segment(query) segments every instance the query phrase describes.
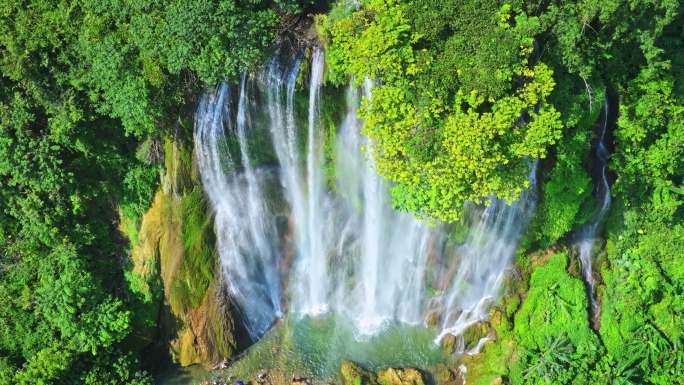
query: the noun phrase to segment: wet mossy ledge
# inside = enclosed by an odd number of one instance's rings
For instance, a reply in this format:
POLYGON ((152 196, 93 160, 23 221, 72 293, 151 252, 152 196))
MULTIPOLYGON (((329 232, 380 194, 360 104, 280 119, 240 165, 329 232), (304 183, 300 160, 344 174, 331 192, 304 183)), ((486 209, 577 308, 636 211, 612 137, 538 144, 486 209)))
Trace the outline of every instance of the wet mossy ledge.
MULTIPOLYGON (((219 262, 216 253, 212 214, 203 191, 193 152, 191 129, 193 120, 187 117, 183 131, 185 135, 169 136, 163 139, 164 165, 161 172, 161 186, 154 196, 151 206, 141 219, 136 232, 126 229, 131 245, 131 267, 126 274, 129 294, 138 299, 133 321, 135 331, 130 342, 143 349, 147 348, 170 356, 172 361, 182 366, 199 364, 209 368, 224 360, 233 356, 238 352, 238 322, 234 318, 224 283, 221 278, 219 262)), ((127 227, 133 226, 130 220, 123 220, 127 227)))

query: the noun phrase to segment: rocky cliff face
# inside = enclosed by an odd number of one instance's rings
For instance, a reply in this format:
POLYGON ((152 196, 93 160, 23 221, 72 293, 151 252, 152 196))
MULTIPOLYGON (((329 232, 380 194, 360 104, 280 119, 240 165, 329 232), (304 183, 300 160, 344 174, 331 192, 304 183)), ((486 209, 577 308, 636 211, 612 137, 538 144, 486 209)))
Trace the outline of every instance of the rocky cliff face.
POLYGON ((134 320, 137 343, 142 346, 154 344, 169 352, 174 362, 184 366, 199 364, 210 367, 234 355, 238 350, 237 333, 238 328, 228 301, 218 265, 212 216, 206 202, 192 152, 191 142, 178 138, 166 138, 164 148, 164 166, 162 174, 162 185, 148 211, 142 219, 131 252, 132 267, 129 276, 130 284, 141 297, 140 306, 145 309, 146 316, 134 320))

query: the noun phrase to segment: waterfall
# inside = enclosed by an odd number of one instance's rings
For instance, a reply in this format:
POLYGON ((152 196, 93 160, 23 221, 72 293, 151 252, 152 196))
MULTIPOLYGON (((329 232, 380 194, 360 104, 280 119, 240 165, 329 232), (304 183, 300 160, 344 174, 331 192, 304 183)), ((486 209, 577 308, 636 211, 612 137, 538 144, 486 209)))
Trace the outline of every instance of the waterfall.
POLYGON ((359 338, 373 334, 395 323, 417 325, 425 323, 428 314, 440 315, 437 341, 449 334, 460 334, 470 325, 486 318, 489 305, 497 300, 505 274, 512 260, 518 241, 534 205, 536 162, 531 169, 530 184, 534 187, 512 206, 494 198, 487 208, 471 207, 474 223, 465 242, 459 245, 449 239, 449 226, 427 223, 392 208, 388 183, 377 174, 372 142, 360 132, 363 125, 357 114, 361 98, 372 98, 373 81, 366 80, 361 88, 350 85, 346 90, 347 110, 337 127, 335 141, 330 144, 321 116, 324 55, 322 49, 313 49, 309 76, 308 105, 303 124, 299 123, 295 98, 301 58, 297 57, 290 64, 274 59, 266 66, 258 83, 262 90, 267 129, 278 163, 279 190, 287 201, 289 219, 285 230, 277 231, 274 218, 263 198, 263 172, 252 164, 246 137, 251 130, 249 77, 242 76, 237 102, 236 131, 232 132, 229 96, 225 85, 203 98, 197 111, 195 140, 203 183, 215 212, 219 254, 230 292, 244 314, 251 334, 257 338, 281 315, 280 303, 296 319, 319 316, 324 313, 334 314, 354 326, 359 338), (240 169, 225 150, 226 135, 236 135, 240 151, 240 169), (324 146, 334 152, 334 175, 325 174, 324 146), (283 263, 291 255, 292 264, 283 263))
POLYGON ((318 116, 318 110, 320 102, 320 89, 323 78, 324 60, 324 54, 320 48, 315 48, 313 54, 309 93, 306 163, 307 209, 304 221, 306 225, 299 230, 306 232, 306 247, 301 252, 295 281, 302 284, 298 289, 297 297, 302 299, 306 305, 302 310, 316 315, 326 312, 329 304, 327 300, 329 289, 327 255, 328 251, 326 239, 325 222, 326 218, 324 208, 326 197, 322 197, 323 191, 321 161, 322 139, 318 116))
MULTIPOLYGON (((429 228, 407 215, 398 213, 391 209, 388 191, 382 179, 376 173, 372 156, 365 158, 360 150, 368 141, 360 133, 361 122, 356 117, 360 91, 350 86, 348 90, 348 112, 338 131, 336 147, 336 197, 325 191, 322 170, 322 146, 321 129, 317 116, 320 103, 320 86, 324 65, 322 51, 315 50, 313 55, 309 97, 306 152, 305 159, 299 159, 296 150, 297 127, 293 125, 295 112, 292 105, 298 62, 290 70, 282 68, 277 61, 272 61, 267 72, 270 130, 279 160, 281 182, 291 208, 291 222, 294 227, 296 263, 290 278, 292 289, 290 301, 293 313, 299 316, 314 316, 332 310, 349 318, 362 334, 370 334, 389 322, 396 320, 413 324, 421 322, 424 294, 423 279, 431 234, 429 228), (284 109, 281 93, 283 87, 286 91, 284 109), (295 143, 288 151, 287 143, 295 143), (305 172, 299 164, 305 164, 305 172)), ((371 83, 367 81, 366 94, 370 92, 371 83)))
POLYGON ((583 226, 579 231, 579 238, 577 245, 584 280, 587 286, 591 308, 591 312, 590 317, 595 321, 599 314, 599 307, 596 297, 595 283, 593 275, 593 269, 592 258, 594 245, 596 241, 601 224, 610 207, 611 201, 610 188, 607 176, 607 167, 609 155, 606 136, 608 123, 608 101, 606 97, 603 107, 603 118, 599 136, 595 151, 596 158, 599 162, 600 170, 600 179, 599 183, 596 187, 596 193, 597 199, 600 203, 599 209, 590 222, 583 226))
MULTIPOLYGON (((336 281, 338 310, 354 321, 359 332, 363 334, 371 334, 393 321, 411 324, 421 323, 426 296, 424 284, 425 269, 431 244, 441 238, 442 234, 406 214, 398 213, 392 209, 388 190, 385 182, 377 173, 370 143, 361 133, 362 122, 358 120, 356 112, 359 102, 359 91, 350 86, 347 92, 348 111, 339 129, 336 146, 336 181, 342 209, 338 216, 344 218, 345 228, 338 244, 349 246, 337 252, 351 262, 343 270, 349 271, 355 279, 355 285, 345 285, 343 276, 336 281), (364 146, 367 150, 365 155, 361 152, 364 146)), ((367 81, 364 87, 364 93, 368 98, 372 84, 367 81)))
POLYGON ((510 205, 503 200, 495 199, 481 212, 461 249, 461 260, 451 286, 446 293, 445 314, 442 319, 438 341, 448 334, 459 336, 470 326, 486 318, 489 306, 498 299, 506 271, 513 259, 518 240, 526 226, 536 203, 537 171, 538 161, 534 161, 528 179, 530 187, 516 202, 510 205))
POLYGON ((200 100, 195 119, 195 148, 203 185, 215 214, 215 231, 217 235, 217 247, 226 284, 231 295, 241 313, 250 336, 255 339, 261 336, 280 314, 280 287, 275 248, 277 237, 272 217, 263 201, 260 185, 266 174, 252 167, 247 146, 246 133, 249 120, 248 115, 246 79, 243 75, 240 91, 237 115, 237 131, 242 162, 242 171, 238 172, 238 165, 233 160, 226 141, 227 131, 232 131, 229 87, 225 84, 220 85, 216 91, 205 96, 200 100))

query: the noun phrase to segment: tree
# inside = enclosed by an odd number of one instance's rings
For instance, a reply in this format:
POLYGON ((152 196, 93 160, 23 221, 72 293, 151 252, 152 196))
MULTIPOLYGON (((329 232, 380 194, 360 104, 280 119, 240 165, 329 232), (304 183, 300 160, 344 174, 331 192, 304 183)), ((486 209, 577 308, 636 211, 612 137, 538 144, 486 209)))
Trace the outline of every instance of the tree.
POLYGON ((379 172, 395 183, 392 192, 396 206, 422 216, 451 221, 457 219, 465 201, 483 202, 494 197, 514 201, 528 185, 529 161, 547 156, 547 147, 559 140, 562 126, 558 112, 546 100, 554 88, 552 73, 546 65, 533 59, 533 38, 538 20, 508 6, 479 8, 474 2, 450 3, 453 11, 431 25, 443 26, 435 30, 427 29, 425 34, 417 26, 428 27, 427 16, 410 10, 427 8, 421 1, 394 1, 375 0, 365 2, 362 10, 349 12, 327 21, 329 37, 329 58, 332 80, 339 80, 342 74, 354 77, 358 82, 365 78, 375 79, 378 84, 372 89, 372 97, 363 104, 364 132, 373 140, 372 151, 379 172), (483 47, 475 49, 451 25, 465 25, 465 32, 480 31, 483 47))

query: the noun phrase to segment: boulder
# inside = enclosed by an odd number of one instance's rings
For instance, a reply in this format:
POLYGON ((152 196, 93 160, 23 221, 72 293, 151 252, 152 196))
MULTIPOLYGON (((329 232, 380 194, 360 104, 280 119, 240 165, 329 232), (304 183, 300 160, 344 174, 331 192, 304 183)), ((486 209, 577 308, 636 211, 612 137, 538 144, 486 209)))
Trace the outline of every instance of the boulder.
POLYGON ((292 379, 291 385, 310 385, 312 384, 310 379, 306 378, 294 377, 292 379))
POLYGON ((438 324, 439 324, 441 315, 438 311, 430 311, 427 315, 425 319, 425 324, 430 328, 437 328, 438 324))
POLYGON ((341 363, 340 372, 342 379, 344 385, 377 385, 376 377, 371 373, 365 370, 354 363, 350 361, 344 361, 341 363))
POLYGON ((465 385, 464 376, 458 368, 451 368, 443 364, 439 364, 436 368, 435 373, 436 381, 437 385, 465 385))
POLYGON ((483 321, 480 321, 475 324, 466 329, 466 330, 463 334, 464 349, 466 352, 471 350, 477 346, 479 342, 482 338, 490 336, 490 327, 488 323, 483 321))
POLYGON ((444 337, 441 342, 441 346, 444 352, 448 355, 452 354, 458 351, 462 350, 463 343, 462 342, 462 338, 449 334, 444 337))
POLYGON ((379 385, 424 385, 425 383, 423 376, 417 369, 409 368, 387 368, 378 372, 377 381, 379 385))

